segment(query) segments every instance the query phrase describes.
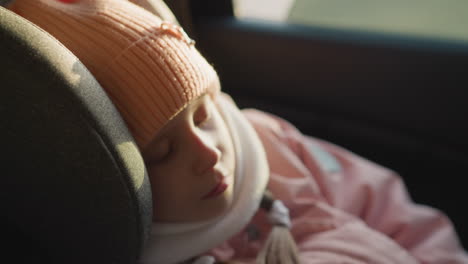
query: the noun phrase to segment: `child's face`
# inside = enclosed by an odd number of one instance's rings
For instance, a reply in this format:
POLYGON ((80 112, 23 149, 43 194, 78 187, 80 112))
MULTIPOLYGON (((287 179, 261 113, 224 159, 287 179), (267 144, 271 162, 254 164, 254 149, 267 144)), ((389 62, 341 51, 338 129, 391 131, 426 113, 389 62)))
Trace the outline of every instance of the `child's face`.
POLYGON ((192 102, 163 128, 143 152, 143 156, 146 162, 153 193, 153 205, 154 209, 153 220, 158 221, 181 222, 206 220, 219 215, 229 207, 232 201, 235 162, 234 149, 231 137, 224 121, 211 97, 206 95, 192 102))

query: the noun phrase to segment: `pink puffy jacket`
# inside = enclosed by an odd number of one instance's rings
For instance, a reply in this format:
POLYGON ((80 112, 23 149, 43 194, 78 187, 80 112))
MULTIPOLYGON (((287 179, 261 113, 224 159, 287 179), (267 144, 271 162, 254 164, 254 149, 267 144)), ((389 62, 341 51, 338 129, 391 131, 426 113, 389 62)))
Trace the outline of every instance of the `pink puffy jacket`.
MULTIPOLYGON (((393 172, 332 144, 301 134, 297 129, 287 122, 275 116, 255 110, 242 110, 256 130, 266 150, 271 173, 268 187, 278 199, 281 199, 290 210, 293 225, 291 231, 298 245, 301 263, 451 263, 468 263, 468 256, 461 246, 450 221, 444 214, 430 207, 414 204, 410 199, 400 177, 393 172)), ((210 252, 220 260, 235 260, 244 263, 252 263, 271 229, 264 212, 259 211, 243 231, 210 252)))

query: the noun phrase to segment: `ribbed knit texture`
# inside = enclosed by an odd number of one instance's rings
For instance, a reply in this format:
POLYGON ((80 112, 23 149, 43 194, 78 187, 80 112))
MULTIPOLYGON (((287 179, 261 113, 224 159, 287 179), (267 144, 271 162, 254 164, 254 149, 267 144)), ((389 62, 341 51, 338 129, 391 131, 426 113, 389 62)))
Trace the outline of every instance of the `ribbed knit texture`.
POLYGON ((219 89, 219 80, 213 69, 184 35, 178 32, 176 28, 145 10, 126 0, 81 0, 73 1, 43 0, 18 0, 9 8, 50 33, 76 55, 91 72, 107 93, 123 117, 140 148, 144 148, 161 128, 192 100, 207 92, 216 93, 219 89))

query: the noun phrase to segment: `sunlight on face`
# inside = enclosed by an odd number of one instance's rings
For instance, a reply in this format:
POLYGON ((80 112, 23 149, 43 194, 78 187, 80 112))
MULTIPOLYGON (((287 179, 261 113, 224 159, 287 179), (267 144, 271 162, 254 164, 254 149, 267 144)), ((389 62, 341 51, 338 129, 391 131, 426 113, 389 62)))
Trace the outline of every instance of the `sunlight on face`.
POLYGON ((205 95, 192 102, 163 128, 143 151, 143 155, 148 171, 153 193, 153 205, 154 209, 153 220, 160 222, 180 222, 203 221, 221 215, 231 205, 233 192, 235 160, 233 143, 226 125, 211 96, 205 95))

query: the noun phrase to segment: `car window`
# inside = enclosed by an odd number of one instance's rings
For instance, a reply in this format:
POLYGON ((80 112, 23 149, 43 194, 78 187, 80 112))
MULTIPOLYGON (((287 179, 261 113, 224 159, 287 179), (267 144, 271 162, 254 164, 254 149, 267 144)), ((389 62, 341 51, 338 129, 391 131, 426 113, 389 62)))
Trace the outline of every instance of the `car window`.
POLYGON ((297 24, 362 30, 417 35, 440 38, 456 39, 468 42, 468 1, 464 0, 372 0, 355 0, 351 1, 335 0, 233 0, 235 16, 242 19, 258 19, 297 24))
POLYGON ((257 19, 273 21, 278 22, 285 22, 289 19, 291 8, 295 5, 296 0, 233 0, 234 14, 235 12, 236 17, 244 19, 257 19))

